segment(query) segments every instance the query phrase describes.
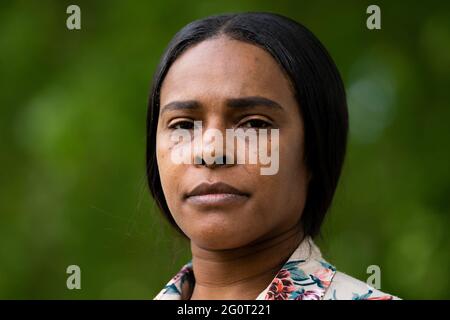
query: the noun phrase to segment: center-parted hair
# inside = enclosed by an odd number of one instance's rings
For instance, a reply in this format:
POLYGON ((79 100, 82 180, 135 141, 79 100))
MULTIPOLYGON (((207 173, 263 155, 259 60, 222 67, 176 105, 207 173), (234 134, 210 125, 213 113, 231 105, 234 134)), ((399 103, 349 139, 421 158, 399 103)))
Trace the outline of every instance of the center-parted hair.
POLYGON ((314 237, 320 232, 320 228, 332 201, 342 169, 346 150, 348 127, 348 113, 344 85, 334 62, 322 44, 307 28, 293 20, 277 14, 253 12, 249 13, 227 14, 212 16, 189 23, 176 34, 167 47, 155 72, 148 103, 146 160, 148 185, 152 195, 158 206, 169 221, 181 234, 185 236, 172 217, 163 193, 156 157, 156 135, 160 106, 160 90, 164 79, 173 62, 187 49, 200 42, 220 36, 224 36, 255 45, 265 50, 274 58, 290 80, 304 124, 304 158, 299 157, 299 161, 304 161, 312 177, 308 186, 305 207, 302 215, 301 222, 304 234, 314 237))

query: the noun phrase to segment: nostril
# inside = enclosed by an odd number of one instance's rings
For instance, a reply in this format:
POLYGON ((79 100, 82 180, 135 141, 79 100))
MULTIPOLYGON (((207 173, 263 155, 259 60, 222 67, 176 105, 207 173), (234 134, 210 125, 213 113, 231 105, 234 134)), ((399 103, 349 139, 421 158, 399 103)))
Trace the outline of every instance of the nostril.
POLYGON ((232 162, 227 162, 228 160, 227 156, 225 155, 214 158, 214 163, 208 164, 203 157, 197 156, 195 157, 194 161, 195 164, 203 166, 217 166, 226 165, 232 162))

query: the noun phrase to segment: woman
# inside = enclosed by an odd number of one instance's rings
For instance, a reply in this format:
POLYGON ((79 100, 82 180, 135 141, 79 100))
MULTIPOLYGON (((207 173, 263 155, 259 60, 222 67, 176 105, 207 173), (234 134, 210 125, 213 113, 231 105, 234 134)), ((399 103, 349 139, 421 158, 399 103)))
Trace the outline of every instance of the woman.
POLYGON ((154 299, 292 299, 390 299, 394 298, 338 271, 324 260, 312 239, 318 235, 324 217, 331 203, 340 175, 346 149, 348 118, 344 87, 337 68, 325 49, 314 35, 303 26, 285 17, 267 13, 244 13, 213 16, 190 23, 177 33, 167 48, 155 73, 148 109, 147 172, 150 190, 160 209, 175 228, 190 241, 192 258, 154 299), (268 163, 247 161, 251 154, 257 154, 267 142, 272 156, 276 156, 274 170, 267 175, 262 172, 268 163), (217 143, 217 133, 238 133, 232 143, 217 143), (258 138, 269 137, 255 148, 247 132, 258 138), (244 151, 233 148, 236 140, 244 143, 244 151), (197 133, 199 127, 215 134, 197 133))

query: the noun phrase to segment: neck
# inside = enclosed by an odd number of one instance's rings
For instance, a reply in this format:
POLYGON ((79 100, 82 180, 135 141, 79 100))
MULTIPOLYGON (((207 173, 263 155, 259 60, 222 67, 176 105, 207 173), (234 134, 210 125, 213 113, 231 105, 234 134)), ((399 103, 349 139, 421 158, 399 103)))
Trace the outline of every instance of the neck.
POLYGON ((261 291, 267 287, 287 260, 303 239, 302 233, 298 227, 294 227, 289 230, 267 239, 241 247, 235 249, 219 250, 210 250, 196 246, 191 240, 192 261, 195 278, 195 285, 190 300, 203 299, 231 299, 235 300, 246 299, 255 299, 261 291))

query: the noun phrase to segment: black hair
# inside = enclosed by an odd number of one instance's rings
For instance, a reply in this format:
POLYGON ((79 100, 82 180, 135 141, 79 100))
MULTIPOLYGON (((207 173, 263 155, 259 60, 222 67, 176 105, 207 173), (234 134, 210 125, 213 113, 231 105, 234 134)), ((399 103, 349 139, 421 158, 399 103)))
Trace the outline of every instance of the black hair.
POLYGON ((313 237, 319 234, 322 223, 332 201, 342 169, 346 150, 348 127, 348 113, 344 86, 339 71, 327 51, 317 38, 304 26, 286 17, 271 13, 250 12, 250 13, 225 14, 208 17, 189 23, 176 34, 167 47, 155 72, 148 104, 147 123, 147 176, 149 188, 158 206, 169 221, 181 234, 185 236, 172 217, 163 193, 156 158, 156 131, 158 122, 160 103, 160 87, 171 65, 185 50, 205 40, 224 35, 232 39, 238 40, 258 46, 270 53, 291 81, 296 99, 300 108, 304 126, 304 160, 312 177, 308 185, 306 201, 301 221, 304 234, 313 237))

